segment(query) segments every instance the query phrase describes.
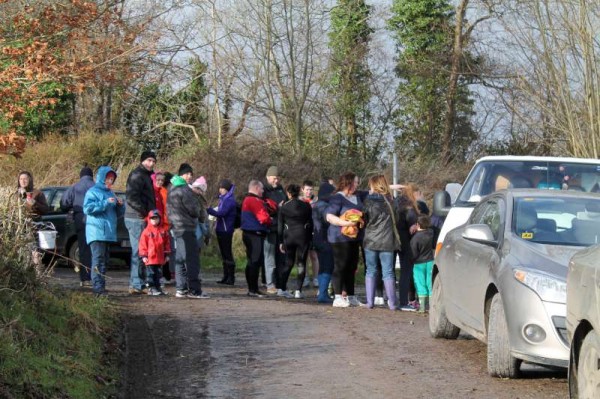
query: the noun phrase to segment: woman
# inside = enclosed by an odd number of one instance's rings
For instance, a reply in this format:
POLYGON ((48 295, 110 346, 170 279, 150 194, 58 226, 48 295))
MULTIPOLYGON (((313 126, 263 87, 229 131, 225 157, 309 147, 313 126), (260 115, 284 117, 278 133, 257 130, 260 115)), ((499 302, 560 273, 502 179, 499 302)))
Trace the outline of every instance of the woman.
POLYGON ((26 171, 19 172, 17 194, 19 199, 23 201, 26 208, 34 220, 39 220, 40 217, 50 211, 46 199, 43 193, 39 190, 34 188, 33 178, 30 172, 26 171))
POLYGON ((394 265, 395 251, 400 250, 400 238, 395 226, 400 214, 398 207, 394 204, 387 180, 384 175, 377 175, 369 178, 370 193, 364 203, 365 234, 363 242, 366 264, 365 288, 366 290, 367 308, 373 308, 375 295, 377 268, 379 261, 381 265, 383 283, 388 299, 388 305, 391 310, 396 310, 395 279, 394 265))
POLYGON ((405 311, 414 311, 418 310, 418 303, 415 299, 415 291, 413 277, 413 261, 410 246, 411 237, 416 231, 416 226, 418 214, 418 206, 412 192, 411 187, 405 186, 402 190, 402 194, 396 198, 396 204, 400 212, 400 216, 396 222, 397 229, 400 236, 401 245, 401 249, 399 253, 401 266, 399 284, 399 309, 405 311))
POLYGON ((330 224, 328 230, 328 240, 332 247, 334 259, 334 269, 332 277, 335 296, 332 307, 339 307, 360 306, 361 304, 356 297, 354 291, 355 273, 358 265, 360 244, 362 240, 363 232, 359 221, 345 220, 344 216, 348 211, 362 212, 363 206, 363 200, 368 192, 357 192, 359 181, 358 177, 352 172, 348 172, 340 176, 336 193, 330 197, 328 206, 325 212, 326 216, 326 221, 330 224), (351 227, 359 230, 357 234, 350 236, 343 233, 343 227, 351 227), (342 288, 347 292, 347 298, 342 297, 342 288))
POLYGON ((234 195, 235 186, 228 179, 224 179, 219 182, 219 200, 217 208, 207 208, 208 214, 217 218, 215 230, 222 259, 223 271, 223 278, 217 284, 234 285, 235 279, 235 261, 233 256, 232 247, 233 234, 235 229, 235 222, 237 210, 237 204, 234 195))
POLYGON ((295 261, 297 260, 298 271, 296 289, 295 293, 293 297, 299 299, 303 299, 302 289, 306 273, 306 262, 313 232, 312 209, 310 205, 304 201, 299 199, 300 191, 300 186, 293 184, 289 184, 286 189, 288 201, 283 204, 279 210, 278 219, 278 234, 280 242, 280 251, 286 255, 286 259, 284 267, 278 271, 278 288, 277 295, 288 298, 292 297, 287 291, 287 282, 295 261))
POLYGON ((333 272, 334 264, 333 254, 331 246, 327 240, 327 233, 329 225, 325 219, 325 212, 329 204, 329 199, 331 195, 335 191, 335 187, 327 182, 325 182, 320 185, 318 193, 318 199, 313 209, 313 244, 318 256, 319 269, 318 276, 318 285, 319 293, 317 299, 318 303, 325 303, 330 304, 333 302, 328 294, 328 289, 331 278, 333 272))

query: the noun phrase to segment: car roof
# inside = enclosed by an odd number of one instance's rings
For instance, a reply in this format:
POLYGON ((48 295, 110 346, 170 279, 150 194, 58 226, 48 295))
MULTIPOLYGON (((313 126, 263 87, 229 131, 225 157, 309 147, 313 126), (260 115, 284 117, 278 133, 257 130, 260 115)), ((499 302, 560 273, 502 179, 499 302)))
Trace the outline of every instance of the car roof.
MULTIPOLYGON (((65 190, 69 188, 71 186, 45 186, 40 189, 40 191, 49 190, 57 190, 61 189, 65 190)), ((115 190, 113 191, 117 194, 121 194, 125 195, 126 194, 125 191, 115 190)))
POLYGON ((515 189, 505 189, 489 195, 491 196, 495 194, 502 194, 506 196, 511 196, 515 198, 532 197, 558 197, 556 196, 564 197, 583 198, 596 199, 600 200, 600 193, 594 193, 572 190, 562 190, 540 189, 529 188, 521 189, 513 188, 515 189))
POLYGON ((585 158, 565 157, 556 157, 534 156, 523 156, 505 155, 500 156, 486 156, 481 158, 476 161, 476 163, 487 161, 528 161, 549 162, 570 163, 574 163, 595 164, 600 165, 600 160, 598 159, 585 158))

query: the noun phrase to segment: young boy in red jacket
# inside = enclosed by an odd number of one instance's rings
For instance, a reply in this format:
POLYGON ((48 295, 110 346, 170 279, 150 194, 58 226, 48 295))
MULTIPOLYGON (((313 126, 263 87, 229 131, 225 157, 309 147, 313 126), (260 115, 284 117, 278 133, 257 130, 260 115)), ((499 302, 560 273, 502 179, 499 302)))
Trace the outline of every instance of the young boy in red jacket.
POLYGON ((169 234, 162 222, 162 214, 156 209, 149 212, 148 217, 149 222, 140 237, 138 250, 139 256, 146 267, 146 283, 149 288, 148 295, 152 296, 165 295, 160 286, 161 268, 169 259, 168 255, 171 251, 169 234))

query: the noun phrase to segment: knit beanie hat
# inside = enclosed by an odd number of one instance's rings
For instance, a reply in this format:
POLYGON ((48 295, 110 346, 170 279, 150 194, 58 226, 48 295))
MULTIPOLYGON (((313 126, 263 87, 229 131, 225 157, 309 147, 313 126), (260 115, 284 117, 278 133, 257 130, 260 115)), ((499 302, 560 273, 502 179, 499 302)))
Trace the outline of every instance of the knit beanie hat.
POLYGON ((193 168, 187 163, 182 163, 179 168, 178 173, 179 176, 181 176, 184 174, 188 173, 192 173, 193 175, 193 168))
POLYGON ((198 178, 192 183, 192 187, 197 188, 198 188, 204 192, 205 192, 207 188, 207 184, 206 180, 204 176, 202 176, 198 178))
POLYGON ((93 173, 92 169, 86 166, 80 170, 80 175, 79 173, 80 178, 86 176, 93 177, 93 173))
POLYGON ((320 201, 321 200, 328 201, 328 200, 331 195, 335 190, 335 187, 327 182, 324 182, 320 184, 319 189, 317 194, 320 201))
POLYGON ((266 176, 279 176, 278 169, 278 167, 276 166, 270 166, 267 171, 266 176))
POLYGON ((144 150, 146 151, 143 151, 140 158, 140 162, 142 162, 149 158, 154 158, 152 159, 156 160, 156 155, 153 151, 149 150, 144 150))
POLYGON ((231 189, 232 185, 233 185, 231 181, 227 179, 222 179, 219 183, 219 188, 222 188, 228 191, 231 189))

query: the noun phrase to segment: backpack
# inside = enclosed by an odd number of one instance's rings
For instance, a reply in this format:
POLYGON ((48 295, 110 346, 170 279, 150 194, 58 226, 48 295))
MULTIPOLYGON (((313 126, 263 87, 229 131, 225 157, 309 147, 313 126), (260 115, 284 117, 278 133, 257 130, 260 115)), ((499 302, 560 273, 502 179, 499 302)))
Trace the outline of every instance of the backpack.
POLYGON ((234 227, 235 229, 239 229, 241 227, 242 215, 242 207, 240 203, 236 201, 236 212, 234 222, 234 227))

